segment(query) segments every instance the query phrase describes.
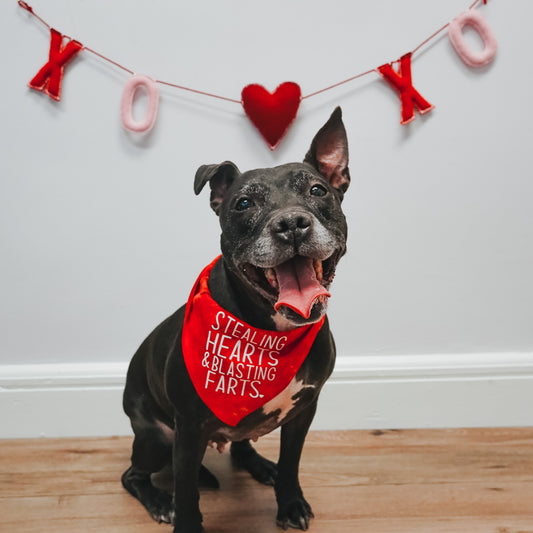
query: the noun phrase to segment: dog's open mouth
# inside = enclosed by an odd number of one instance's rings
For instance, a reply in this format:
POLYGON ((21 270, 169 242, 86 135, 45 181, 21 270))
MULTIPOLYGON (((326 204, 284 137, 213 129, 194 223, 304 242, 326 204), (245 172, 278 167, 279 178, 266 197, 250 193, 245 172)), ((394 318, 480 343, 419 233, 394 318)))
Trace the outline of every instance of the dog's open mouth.
POLYGON ((312 308, 317 299, 325 303, 330 294, 327 289, 333 279, 335 272, 336 262, 335 254, 323 261, 303 256, 296 256, 274 267, 268 268, 262 268, 249 264, 244 265, 243 270, 248 279, 270 297, 271 300, 275 300, 274 309, 278 312, 282 306, 288 307, 306 319, 310 317, 312 308))

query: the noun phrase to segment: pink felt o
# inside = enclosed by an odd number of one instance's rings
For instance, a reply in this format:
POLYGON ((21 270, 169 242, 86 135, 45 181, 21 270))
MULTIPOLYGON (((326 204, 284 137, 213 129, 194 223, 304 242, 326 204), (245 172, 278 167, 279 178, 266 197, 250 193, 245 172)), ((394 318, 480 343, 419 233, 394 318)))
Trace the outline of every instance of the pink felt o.
POLYGON ((497 43, 496 38, 486 19, 478 10, 470 9, 452 20, 449 27, 449 38, 456 52, 465 64, 471 67, 482 67, 486 65, 494 59, 497 48, 497 43), (484 47, 481 52, 473 52, 467 45, 464 39, 463 30, 464 26, 469 26, 477 32, 481 39, 484 47))
POLYGON ((148 131, 154 126, 157 114, 158 107, 159 93, 157 85, 150 77, 140 74, 135 74, 128 79, 124 87, 121 104, 121 120, 123 125, 126 130, 134 132, 144 132, 148 131), (145 116, 142 121, 136 121, 133 116, 133 103, 137 92, 142 86, 147 90, 148 99, 145 116))

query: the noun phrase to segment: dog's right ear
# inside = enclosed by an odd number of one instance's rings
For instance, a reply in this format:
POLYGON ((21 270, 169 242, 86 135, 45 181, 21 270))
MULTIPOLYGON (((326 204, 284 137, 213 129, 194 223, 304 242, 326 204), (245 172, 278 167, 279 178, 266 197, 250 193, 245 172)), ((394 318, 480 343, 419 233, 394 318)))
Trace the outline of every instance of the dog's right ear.
POLYGON ((210 203, 211 207, 218 216, 221 205, 229 188, 240 172, 236 165, 229 160, 219 164, 203 165, 199 167, 196 173, 194 183, 194 191, 197 196, 201 192, 208 180, 211 188, 210 203))

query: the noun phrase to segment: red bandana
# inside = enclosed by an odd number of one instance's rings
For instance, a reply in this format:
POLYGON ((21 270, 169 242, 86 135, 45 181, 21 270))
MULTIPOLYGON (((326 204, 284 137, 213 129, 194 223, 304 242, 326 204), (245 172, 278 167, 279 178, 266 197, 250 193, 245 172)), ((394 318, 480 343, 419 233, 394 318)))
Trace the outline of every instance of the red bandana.
POLYGON ((280 393, 289 385, 304 361, 324 321, 324 317, 317 323, 287 331, 272 331, 255 328, 243 322, 219 306, 211 297, 208 287, 209 275, 218 258, 202 271, 188 299, 185 315, 182 339, 182 345, 185 363, 194 386, 201 399, 222 422, 235 427, 245 416, 261 407, 280 393))

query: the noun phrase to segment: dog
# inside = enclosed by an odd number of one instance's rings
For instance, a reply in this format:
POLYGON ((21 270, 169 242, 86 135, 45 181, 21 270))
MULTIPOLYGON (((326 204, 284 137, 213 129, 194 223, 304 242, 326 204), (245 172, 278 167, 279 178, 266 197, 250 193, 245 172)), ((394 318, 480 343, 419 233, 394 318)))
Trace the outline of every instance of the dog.
POLYGON ((194 178, 194 192, 198 195, 208 182, 210 187, 210 204, 220 220, 222 255, 204 270, 192 291, 188 302, 163 322, 147 337, 130 361, 122 403, 134 433, 131 464, 122 477, 123 486, 144 505, 155 520, 174 524, 174 533, 198 533, 204 531, 199 506, 199 482, 218 487, 216 478, 201 463, 208 444, 222 449, 229 441, 232 460, 261 483, 273 485, 278 506, 277 525, 306 530, 313 514, 299 484, 299 463, 306 435, 315 414, 319 393, 334 368, 335 346, 326 315, 329 290, 337 264, 346 251, 347 223, 340 205, 350 182, 347 136, 339 107, 315 136, 303 161, 241 173, 233 162, 200 166, 194 178), (281 426, 280 451, 277 464, 259 455, 250 442, 281 426), (170 465, 173 472, 173 495, 153 485, 151 475, 170 465))

